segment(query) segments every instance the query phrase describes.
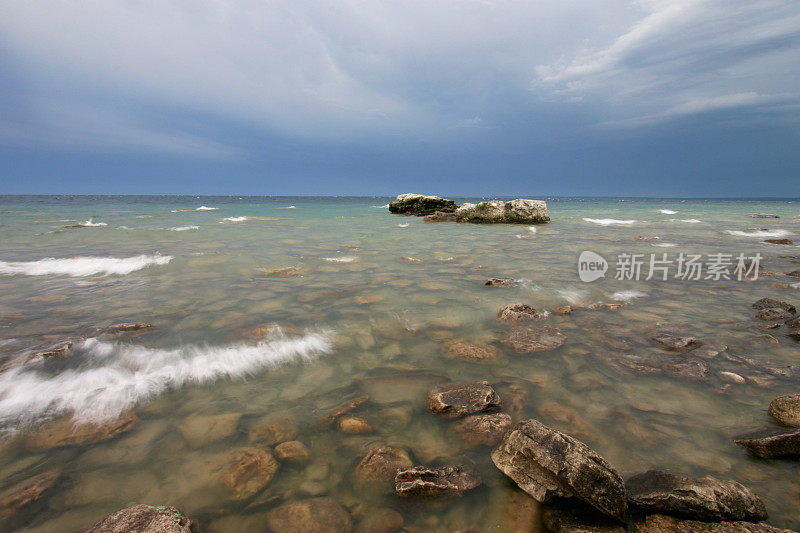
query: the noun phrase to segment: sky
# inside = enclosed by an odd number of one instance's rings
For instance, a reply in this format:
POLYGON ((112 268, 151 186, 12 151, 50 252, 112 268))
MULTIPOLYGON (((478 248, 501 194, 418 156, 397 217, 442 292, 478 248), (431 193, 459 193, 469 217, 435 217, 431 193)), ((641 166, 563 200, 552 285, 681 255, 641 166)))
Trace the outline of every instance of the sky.
POLYGON ((407 1, 353 0, 229 1, 215 0, 0 0, 0 194, 145 194, 392 195, 407 192, 460 196, 800 197, 800 2, 783 0, 511 0, 407 1))

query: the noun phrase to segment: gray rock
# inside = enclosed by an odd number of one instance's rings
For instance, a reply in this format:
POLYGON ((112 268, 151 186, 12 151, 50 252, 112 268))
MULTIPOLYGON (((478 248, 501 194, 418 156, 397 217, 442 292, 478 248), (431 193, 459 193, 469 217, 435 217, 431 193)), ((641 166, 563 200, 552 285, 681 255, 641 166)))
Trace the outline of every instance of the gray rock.
POLYGON ((769 434, 765 435, 761 432, 741 438, 735 440, 734 442, 744 447, 756 456, 764 458, 791 457, 796 457, 800 456, 800 431, 787 432, 789 433, 769 434))
POLYGON ((492 454, 493 463, 521 488, 539 502, 547 502, 556 497, 565 498, 575 497, 587 503, 603 513, 620 520, 624 519, 627 509, 626 490, 622 478, 606 461, 584 443, 570 436, 548 427, 533 419, 529 419, 519 423, 506 435, 492 454))
POLYGON ((447 466, 435 469, 421 466, 398 472, 395 478, 395 489, 398 496, 405 497, 431 497, 451 495, 460 495, 465 491, 478 487, 482 484, 482 480, 477 470, 470 466, 447 466))
POLYGON ((549 222, 550 219, 546 203, 540 200, 522 199, 517 199, 510 201, 503 201, 495 200, 476 204, 466 203, 455 210, 457 222, 484 223, 504 223, 533 224, 549 222))
POLYGON ((451 200, 444 199, 437 196, 424 195, 412 193, 397 195, 396 199, 389 204, 389 213, 404 214, 420 216, 433 214, 438 211, 447 213, 448 212, 453 213, 456 209, 456 204, 451 200))
POLYGON ((635 525, 634 533, 793 533, 788 530, 784 530, 764 524, 756 524, 748 522, 722 522, 712 523, 689 520, 684 520, 664 515, 648 515, 644 521, 635 525))
POLYGON ((800 394, 795 394, 777 397, 770 403, 768 411, 770 415, 782 424, 793 427, 800 427, 800 394))
POLYGON ((723 481, 710 476, 697 478, 668 473, 663 471, 652 470, 632 477, 626 483, 629 503, 633 507, 647 514, 658 513, 668 514, 702 521, 759 521, 767 518, 766 508, 760 498, 742 485, 734 481, 723 481))
POLYGON ((673 335, 669 333, 658 333, 652 336, 651 335, 651 340, 671 350, 679 350, 683 348, 699 346, 699 341, 693 337, 685 337, 673 335))
POLYGON ((199 533, 200 529, 197 523, 185 516, 176 508, 169 506, 162 506, 136 505, 118 511, 108 516, 86 531, 89 533, 199 533))
POLYGON ((504 337, 501 342, 518 353, 532 353, 553 350, 563 345, 566 340, 566 336, 559 329, 552 326, 544 325, 534 325, 529 325, 513 327, 504 337))
POLYGON ((430 390, 427 396, 426 406, 432 413, 450 418, 457 418, 472 414, 497 410, 501 409, 501 401, 498 395, 487 381, 478 381, 474 382, 456 382, 441 384, 436 386, 430 390))
POLYGON ((792 305, 785 302, 772 299, 768 298, 762 298, 752 304, 752 308, 756 310, 760 310, 770 308, 779 308, 783 309, 787 311, 793 315, 796 313, 796 308, 792 305))

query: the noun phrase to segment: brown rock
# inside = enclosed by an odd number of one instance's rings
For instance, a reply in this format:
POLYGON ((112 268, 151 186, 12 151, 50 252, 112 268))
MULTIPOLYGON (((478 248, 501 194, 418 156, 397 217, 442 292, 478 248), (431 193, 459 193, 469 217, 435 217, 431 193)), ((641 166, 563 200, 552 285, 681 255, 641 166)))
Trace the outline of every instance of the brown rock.
POLYGON ((370 511, 362 518, 355 530, 355 533, 394 533, 398 531, 403 527, 404 523, 402 515, 393 509, 385 508, 379 508, 370 511))
POLYGON ((666 372, 674 377, 698 381, 706 380, 710 370, 708 365, 705 361, 698 359, 693 359, 666 365, 664 368, 666 372))
POLYGON ((350 515, 341 505, 331 498, 322 497, 288 502, 270 511, 267 515, 267 523, 269 530, 275 533, 308 533, 312 532, 327 533, 350 533, 352 529, 352 521, 350 515))
POLYGON ((420 263, 424 262, 420 259, 413 257, 407 256, 403 256, 405 257, 401 257, 401 259, 407 262, 412 263, 420 263))
POLYGON ((152 324, 148 323, 120 323, 103 328, 103 333, 112 333, 110 334, 118 333, 136 331, 152 327, 152 324))
POLYGON ((40 500, 43 496, 51 490, 61 477, 61 472, 57 469, 38 475, 24 481, 4 491, 0 496, 0 518, 5 518, 10 516, 33 503, 40 500))
POLYGON ((238 413, 227 413, 216 415, 192 415, 183 420, 178 426, 178 430, 187 442, 193 447, 202 447, 225 439, 232 436, 236 431, 241 415, 238 413))
POLYGON ((490 446, 495 446, 510 429, 512 425, 511 417, 505 413, 492 413, 494 414, 474 415, 466 417, 457 422, 453 426, 454 430, 464 441, 473 446, 481 445, 490 446))
POLYGON ((200 529, 197 523, 182 514, 178 509, 168 506, 135 505, 113 513, 102 520, 89 529, 86 533, 199 533, 200 529))
POLYGON ((351 417, 349 416, 340 418, 338 422, 338 427, 341 432, 347 434, 358 434, 371 433, 373 429, 367 420, 361 417, 351 417))
POLYGON ((357 466, 355 472, 355 478, 357 482, 376 485, 388 485, 394 478, 398 470, 410 468, 413 464, 409 456, 405 450, 389 446, 380 446, 370 450, 360 462, 357 466))
POLYGON ((501 399, 487 381, 478 381, 476 382, 456 382, 441 384, 436 386, 430 390, 427 396, 426 406, 432 413, 452 418, 462 417, 471 414, 499 410, 501 406, 501 399))
POLYGON ((492 346, 484 343, 467 341, 462 339, 454 339, 444 344, 442 349, 443 354, 446 358, 463 360, 468 361, 495 361, 499 354, 498 350, 492 346))
POLYGON ((279 468, 279 464, 275 458, 269 451, 256 448, 243 448, 233 453, 224 466, 220 478, 221 484, 229 491, 232 499, 239 501, 246 500, 254 496, 266 487, 273 478, 279 468))
POLYGON ((664 515, 648 515, 644 521, 635 525, 634 532, 639 533, 793 533, 788 530, 784 530, 764 524, 756 524, 748 522, 722 522, 712 523, 689 520, 684 520, 664 515))
POLYGON ((339 417, 355 409, 368 401, 370 397, 369 395, 363 395, 354 399, 341 404, 329 412, 320 419, 320 425, 329 425, 335 421, 339 417))
POLYGON ((753 303, 751 307, 756 310, 760 310, 770 308, 779 308, 783 309, 787 311, 793 315, 796 313, 796 308, 792 305, 785 302, 772 299, 768 298, 763 298, 753 303))
POLYGON ((657 333, 650 338, 652 340, 665 347, 672 350, 679 350, 683 348, 698 346, 700 344, 696 338, 692 337, 684 337, 673 335, 669 333, 657 333))
POLYGON ((257 443, 269 446, 273 446, 278 443, 294 439, 298 434, 298 429, 296 423, 291 419, 287 417, 274 417, 265 423, 254 427, 249 431, 249 441, 252 443, 257 443))
POLYGON ((782 245, 793 245, 794 243, 790 239, 784 238, 780 238, 778 239, 765 239, 763 242, 771 244, 782 245))
POLYGON ((482 480, 476 469, 470 466, 447 466, 435 469, 420 466, 397 472, 395 479, 395 491, 399 497, 430 497, 460 495, 465 491, 478 487, 482 484, 482 480))
POLYGON ((114 421, 99 425, 84 424, 76 426, 71 418, 63 418, 48 424, 40 430, 31 435, 28 440, 28 447, 34 451, 41 451, 56 447, 76 445, 88 445, 110 439, 128 431, 138 422, 138 418, 132 414, 127 414, 114 421))
POLYGON ((309 269, 293 266, 292 267, 268 269, 264 268, 258 270, 262 275, 270 277, 283 278, 287 278, 301 276, 306 273, 309 269))
POLYGON ((70 341, 65 341, 44 350, 32 354, 29 358, 27 362, 32 362, 53 359, 65 359, 71 356, 73 343, 70 341))
POLYGON ((790 320, 793 318, 793 314, 781 308, 766 308, 757 311, 756 315, 755 315, 757 319, 768 321, 781 321, 790 320))
POLYGON ((744 447, 756 456, 764 458, 789 457, 796 457, 800 456, 800 431, 793 431, 793 432, 774 434, 771 432, 760 432, 737 439, 734 442, 744 447))
POLYGON ((522 303, 513 303, 505 306, 497 312, 497 319, 501 321, 514 322, 526 322, 544 317, 530 306, 522 303))
POLYGON ((502 341, 503 344, 511 348, 518 353, 532 353, 553 350, 563 345, 566 340, 566 336, 557 328, 546 325, 514 326, 505 336, 502 341))
POLYGON ((710 476, 697 478, 673 474, 662 471, 652 470, 632 477, 626 482, 629 504, 645 514, 661 513, 703 521, 759 521, 767 518, 766 508, 760 498, 735 481, 723 481, 710 476))
POLYGON ((787 272, 786 275, 789 276, 796 277, 800 277, 800 270, 794 270, 796 271, 787 272))
POLYGON ((527 390, 522 386, 515 384, 511 384, 502 389, 502 394, 504 409, 511 417, 513 423, 519 422, 524 416, 529 400, 529 395, 527 390))
POLYGON ((572 313, 573 309, 571 306, 567 305, 563 306, 561 306, 554 309, 554 313, 560 315, 568 315, 572 313))
POLYGON ((597 513, 583 513, 579 515, 568 510, 559 508, 548 507, 543 510, 542 517, 547 530, 553 533, 625 533, 625 528, 615 521, 597 513))
POLYGON ((307 462, 311 457, 311 452, 304 444, 298 441, 287 441, 277 445, 274 449, 275 456, 282 462, 300 463, 307 462))
POLYGON ((484 284, 486 286, 501 286, 511 284, 515 281, 510 278, 488 278, 484 284))
POLYGON ((795 394, 777 397, 770 403, 768 411, 771 416, 784 425, 794 427, 800 427, 800 394, 795 394))
POLYGON ((499 469, 516 482, 519 487, 539 502, 546 502, 556 497, 565 498, 576 497, 608 515, 621 520, 625 518, 627 507, 625 486, 619 474, 601 457, 579 440, 546 426, 535 420, 530 419, 521 422, 505 435, 499 446, 492 452, 492 460, 499 469))
POLYGON ((424 222, 456 222, 456 217, 454 212, 449 212, 437 211, 432 214, 426 215, 422 218, 424 222))
POLYGON ((587 438, 592 438, 595 433, 591 425, 574 409, 565 405, 554 403, 546 403, 539 408, 540 412, 545 416, 556 422, 558 426, 572 434, 587 438))

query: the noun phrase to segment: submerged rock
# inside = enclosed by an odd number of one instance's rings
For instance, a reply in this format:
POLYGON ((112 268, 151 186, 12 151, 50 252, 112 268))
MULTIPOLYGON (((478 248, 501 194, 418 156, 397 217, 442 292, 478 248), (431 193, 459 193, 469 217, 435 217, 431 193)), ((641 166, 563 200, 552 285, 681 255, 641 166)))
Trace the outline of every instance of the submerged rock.
POLYGON ((685 337, 673 335, 669 333, 658 333, 652 336, 651 335, 651 340, 671 350, 679 350, 683 348, 690 347, 699 346, 699 341, 693 337, 685 337))
POLYGON ((533 419, 519 422, 503 439, 491 456, 494 464, 523 490, 540 502, 547 502, 556 497, 565 498, 576 497, 615 519, 624 519, 627 508, 626 491, 622 478, 604 459, 582 442, 570 436, 548 427, 533 419))
POLYGON ((309 461, 311 457, 311 452, 304 444, 298 441, 287 441, 277 445, 274 449, 275 456, 282 462, 299 463, 303 463, 309 461))
POLYGON ((505 413, 492 413, 494 414, 475 415, 469 416, 462 419, 454 424, 454 431, 467 443, 474 446, 478 445, 495 446, 510 429, 512 426, 512 417, 505 413))
POLYGON ((653 470, 631 477, 626 483, 629 503, 638 510, 646 514, 661 513, 705 521, 759 521, 767 518, 767 511, 761 499, 744 486, 734 481, 723 481, 710 476, 697 478, 673 474, 662 471, 653 470))
POLYGON ((772 400, 769 406, 768 411, 771 416, 784 425, 794 427, 800 427, 800 394, 792 394, 778 397, 772 400))
POLYGON ((440 212, 451 213, 456 210, 456 206, 455 202, 436 196, 411 193, 397 195, 396 199, 389 204, 389 213, 404 214, 420 216, 433 214, 438 211, 440 212))
POLYGON ((468 341, 463 339, 454 339, 444 344, 442 350, 444 357, 451 359, 458 359, 468 361, 483 361, 488 362, 496 360, 499 354, 498 350, 492 346, 484 343, 468 341))
POLYGON ((775 321, 788 320, 792 319, 794 315, 786 310, 781 308, 765 308, 757 311, 756 315, 755 315, 757 319, 768 321, 775 321))
POLYGON ((454 212, 435 211, 434 213, 424 216, 423 219, 424 222, 456 222, 456 217, 454 212))
POLYGON ((200 529, 198 523, 185 516, 176 508, 169 506, 163 506, 135 505, 110 514, 87 531, 87 533, 199 533, 200 529))
POLYGON ((395 479, 395 490, 398 496, 405 497, 432 497, 450 495, 460 495, 465 491, 478 487, 482 484, 482 480, 477 470, 470 466, 447 466, 435 469, 420 466, 397 472, 395 479))
POLYGON ((555 308, 553 312, 558 315, 568 315, 572 313, 573 309, 570 305, 564 305, 566 306, 562 306, 555 308))
POLYGON ((437 385, 428 392, 426 406, 432 413, 452 418, 456 418, 476 413, 499 410, 501 406, 501 399, 487 381, 477 381, 475 382, 456 382, 437 385))
POLYGON ((328 533, 350 533, 352 529, 352 521, 348 512, 337 502, 331 498, 321 497, 294 501, 286 503, 268 512, 266 517, 269 530, 274 532, 291 533, 323 532, 328 533))
POLYGON ((490 278, 485 281, 484 286, 501 286, 511 284, 515 281, 510 278, 490 278))
POLYGON ((793 457, 800 457, 800 431, 793 431, 793 432, 774 434, 768 434, 762 437, 762 433, 758 433, 734 440, 734 442, 744 447, 756 456, 764 458, 793 457))
POLYGON ((361 417, 348 416, 346 417, 341 417, 338 421, 338 427, 341 432, 347 434, 358 434, 371 433, 373 429, 367 420, 361 417))
POLYGON ((363 395, 341 404, 326 414, 320 419, 319 424, 322 425, 330 425, 339 417, 346 414, 362 405, 368 401, 370 397, 369 395, 363 395))
POLYGON ((362 459, 357 466, 355 472, 355 477, 356 481, 363 484, 386 485, 395 478, 395 476, 399 470, 411 468, 413 464, 408 454, 405 450, 390 446, 382 446, 371 449, 362 459))
POLYGON ((495 200, 476 204, 466 203, 455 210, 457 222, 484 223, 498 223, 533 224, 549 222, 550 219, 546 203, 540 200, 522 199, 517 199, 509 201, 503 201, 495 200))
POLYGON ((705 522, 690 520, 684 520, 665 515, 654 514, 646 517, 644 521, 635 525, 634 533, 793 533, 790 531, 777 528, 764 524, 757 524, 749 522, 705 522))
POLYGON ((239 501, 246 500, 254 496, 266 487, 275 475, 279 467, 279 463, 269 451, 257 448, 244 448, 232 453, 223 467, 220 477, 220 482, 229 492, 232 499, 239 501))
POLYGON ((41 451, 57 447, 76 445, 89 445, 116 437, 130 430, 138 421, 138 417, 132 414, 127 414, 114 421, 98 425, 88 424, 76 425, 71 418, 64 418, 47 425, 29 437, 28 446, 31 450, 41 451))
POLYGON ((501 308, 497 313, 497 319, 501 321, 514 322, 524 322, 541 318, 543 318, 543 315, 539 313, 532 307, 526 304, 520 303, 512 303, 501 308))
POLYGON ((113 334, 118 333, 137 331, 144 329, 151 328, 153 324, 147 323, 121 323, 108 326, 102 329, 103 333, 113 334))
POLYGON ((202 447, 225 439, 232 436, 236 431, 241 415, 237 413, 226 413, 228 414, 210 415, 194 415, 186 418, 179 424, 178 429, 181 434, 191 447, 202 447))
POLYGON ((664 369, 666 372, 674 377, 699 381, 705 380, 710 371, 708 364, 704 361, 699 359, 689 359, 691 360, 681 361, 676 363, 665 365, 664 369))
POLYGON ((616 521, 598 513, 588 514, 577 514, 565 509, 548 507, 543 510, 542 517, 547 530, 553 533, 625 533, 626 529, 616 521))
POLYGON ((249 442, 256 443, 269 446, 273 446, 278 443, 294 439, 298 434, 298 428, 295 422, 291 418, 285 417, 271 417, 267 421, 252 428, 249 433, 249 442))
POLYGON ((402 528, 404 524, 404 520, 401 514, 392 509, 386 508, 379 508, 370 511, 361 519, 354 533, 394 533, 402 528))
POLYGON ((796 313, 796 308, 792 305, 785 302, 772 299, 768 298, 763 298, 753 303, 751 307, 756 310, 759 310, 771 308, 779 308, 783 309, 787 311, 793 315, 796 313))
POLYGON ((61 470, 52 470, 35 476, 5 490, 0 496, 0 518, 5 518, 10 516, 39 500, 47 493, 51 490, 61 477, 61 470))
POLYGON ((563 345, 566 340, 566 336, 559 329, 552 326, 544 325, 528 325, 513 327, 505 336, 502 341, 503 344, 511 348, 518 353, 532 353, 553 350, 563 345))

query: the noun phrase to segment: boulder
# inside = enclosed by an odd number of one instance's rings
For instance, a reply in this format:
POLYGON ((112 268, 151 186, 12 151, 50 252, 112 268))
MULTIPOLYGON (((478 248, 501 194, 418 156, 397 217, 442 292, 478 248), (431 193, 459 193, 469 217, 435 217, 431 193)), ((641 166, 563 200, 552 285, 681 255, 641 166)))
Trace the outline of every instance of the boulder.
POLYGON ((61 472, 57 469, 35 476, 5 490, 0 496, 0 518, 5 518, 10 516, 39 500, 47 493, 51 490, 61 477, 61 472))
POLYGON ((455 210, 457 222, 484 223, 536 224, 549 222, 550 219, 546 203, 540 200, 522 199, 516 199, 511 201, 503 201, 495 200, 476 204, 466 203, 455 210))
POLYGON ((794 315, 786 310, 781 308, 765 308, 757 311, 756 315, 755 315, 757 319, 768 321, 782 321, 791 320, 794 315))
POLYGON ((696 338, 692 337, 685 337, 673 335, 669 333, 658 333, 652 336, 651 335, 651 340, 671 350, 679 350, 683 348, 699 346, 700 344, 696 338))
POLYGON ((332 424, 337 418, 359 407, 365 403, 370 399, 370 395, 363 395, 351 400, 347 401, 339 405, 327 413, 319 420, 318 424, 323 426, 332 424))
POLYGON ((444 357, 451 359, 456 359, 468 361, 480 361, 491 362, 496 360, 499 354, 497 349, 490 345, 484 343, 468 341, 463 339, 454 339, 444 344, 442 350, 444 357))
POLYGON ((759 497, 737 482, 720 480, 710 476, 696 478, 668 473, 663 471, 653 470, 631 477, 626 483, 629 504, 634 508, 646 514, 662 513, 702 521, 758 521, 768 518, 765 506, 759 497))
POLYGON ((456 382, 441 384, 434 387, 428 392, 426 406, 432 413, 450 418, 457 418, 476 413, 499 410, 501 406, 501 399, 487 381, 478 381, 474 382, 456 382))
POLYGON ((372 449, 364 456, 355 469, 355 478, 357 482, 363 484, 382 485, 386 485, 394 479, 398 471, 404 469, 411 468, 413 464, 408 454, 405 450, 390 446, 381 446, 372 449))
POLYGON ((604 459, 582 442, 570 436, 548 427, 533 419, 519 422, 503 439, 491 456, 495 465, 521 488, 539 502, 547 502, 556 497, 563 498, 574 497, 587 503, 603 513, 620 520, 624 519, 627 509, 626 491, 622 478, 604 459))
POLYGON ((99 425, 89 424, 76 425, 71 418, 63 418, 48 424, 28 438, 28 447, 34 451, 43 451, 51 448, 75 445, 88 445, 110 439, 128 431, 138 422, 138 418, 133 414, 126 414, 116 420, 99 425))
POLYGON ((386 508, 378 508, 370 511, 361 519, 354 533, 394 533, 400 530, 404 525, 404 520, 401 514, 392 509, 386 508))
POLYGON ((501 286, 511 284, 515 281, 510 278, 490 278, 485 281, 484 286, 501 286))
POLYGON ((573 309, 570 305, 564 305, 566 306, 562 306, 555 308, 553 312, 558 315, 568 315, 572 313, 573 309))
POLYGON ((780 238, 778 239, 766 239, 762 242, 766 243, 780 245, 793 245, 794 243, 790 239, 784 238, 780 238))
POLYGON ((426 215, 422 218, 424 222, 456 222, 456 217, 454 212, 437 211, 432 214, 426 215))
POLYGON ((516 352, 522 354, 553 350, 563 345, 566 340, 566 336, 559 329, 552 326, 544 325, 526 325, 524 326, 517 326, 509 330, 502 340, 503 344, 511 348, 516 352))
POLYGON ((770 308, 779 308, 783 309, 787 311, 793 315, 796 313, 796 308, 792 305, 785 302, 772 299, 768 298, 763 298, 753 303, 751 307, 756 310, 760 310, 770 308))
POLYGON ((358 434, 371 433, 373 429, 368 421, 362 417, 348 416, 344 416, 339 419, 337 424, 340 431, 346 434, 358 434))
POLYGON ((169 506, 134 505, 118 511, 109 515, 89 529, 85 533, 199 533, 200 529, 198 523, 183 515, 177 508, 169 506))
POLYGON ((748 522, 719 522, 713 523, 690 520, 684 520, 665 515, 648 515, 644 521, 635 525, 634 533, 793 533, 788 530, 784 530, 764 524, 756 524, 748 522))
POLYGON ((298 434, 298 427, 292 418, 276 416, 278 417, 271 417, 262 423, 252 428, 249 433, 249 442, 261 444, 268 446, 273 446, 278 443, 294 439, 298 434))
POLYGON ((543 318, 543 315, 539 313, 532 307, 526 304, 520 303, 512 303, 501 308, 497 313, 497 319, 506 322, 524 322, 541 318, 543 318))
POLYGON ((449 213, 456 211, 456 206, 455 202, 436 196, 424 195, 412 193, 397 195, 396 199, 389 204, 389 209, 390 213, 420 216, 433 214, 438 211, 440 212, 449 213))
POLYGON ((352 521, 348 511, 331 498, 321 497, 294 501, 286 503, 268 512, 266 516, 267 524, 271 532, 290 533, 322 532, 329 533, 350 533, 352 529, 352 521))
POLYGON ((421 466, 397 472, 395 479, 395 490, 397 495, 401 497, 433 497, 451 495, 460 495, 465 491, 478 487, 482 484, 482 479, 476 469, 471 466, 447 466, 435 469, 421 466))
POLYGON ((559 508, 548 507, 543 510, 542 518, 547 530, 553 533, 625 533, 626 529, 616 521, 598 513, 575 513, 570 510, 559 508))
POLYGON ((282 462, 299 463, 307 462, 311 457, 311 452, 304 444, 298 441, 287 441, 277 445, 274 449, 274 453, 278 460, 282 462))
POLYGON ((269 451, 258 448, 243 448, 232 453, 222 468, 220 479, 221 484, 229 493, 232 500, 239 501, 246 500, 256 495, 268 485, 275 475, 279 467, 279 463, 269 451))
POLYGON ((511 416, 505 413, 494 413, 492 414, 474 415, 466 417, 455 423, 453 427, 455 432, 467 443, 474 446, 480 445, 491 446, 495 446, 512 427, 512 423, 511 416))
POLYGON ((800 456, 800 431, 794 431, 792 432, 774 434, 770 432, 765 435, 761 432, 751 435, 745 436, 734 441, 735 443, 744 447, 753 454, 759 457, 766 458, 789 457, 796 457, 800 456))
POLYGON ((794 394, 777 397, 771 401, 768 410, 769 414, 779 422, 787 426, 796 427, 800 427, 800 394, 794 394))

